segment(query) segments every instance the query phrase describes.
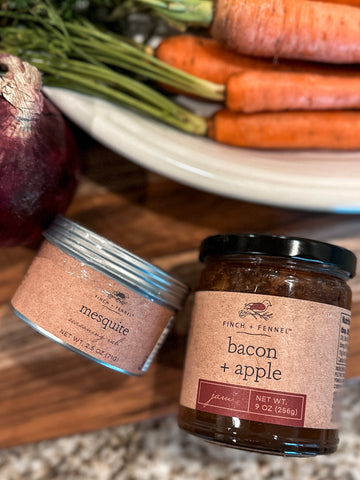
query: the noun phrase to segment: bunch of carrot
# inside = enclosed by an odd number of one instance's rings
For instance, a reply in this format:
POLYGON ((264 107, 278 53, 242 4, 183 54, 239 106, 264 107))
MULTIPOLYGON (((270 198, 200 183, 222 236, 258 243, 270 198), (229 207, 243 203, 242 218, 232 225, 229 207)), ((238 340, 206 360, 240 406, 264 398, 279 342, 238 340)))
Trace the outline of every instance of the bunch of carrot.
POLYGON ((209 121, 208 136, 220 142, 237 146, 263 148, 287 148, 292 149, 307 148, 360 149, 360 65, 337 65, 314 62, 293 60, 278 60, 241 54, 234 52, 215 39, 183 34, 179 34, 163 39, 156 51, 157 58, 202 79, 224 85, 224 106, 209 121))
POLYGON ((195 135, 207 136, 221 142, 237 146, 263 148, 313 148, 360 149, 360 0, 128 0, 149 6, 164 19, 168 14, 176 26, 187 22, 207 28, 211 38, 183 34, 165 38, 153 56, 147 47, 109 32, 77 16, 67 21, 57 3, 69 5, 74 1, 33 0, 29 2, 5 2, 0 9, 0 48, 22 58, 36 66, 43 74, 43 84, 67 88, 104 98, 195 135), (212 118, 205 118, 181 106, 155 88, 151 83, 224 103, 212 118))
POLYGON ((239 146, 248 146, 262 148, 321 148, 360 149, 360 68, 353 65, 360 64, 360 0, 135 0, 150 8, 157 14, 182 30, 199 26, 207 28, 210 38, 187 35, 174 36, 164 40, 156 53, 161 60, 201 78, 223 85, 225 90, 224 107, 209 122, 208 135, 219 141, 239 146))

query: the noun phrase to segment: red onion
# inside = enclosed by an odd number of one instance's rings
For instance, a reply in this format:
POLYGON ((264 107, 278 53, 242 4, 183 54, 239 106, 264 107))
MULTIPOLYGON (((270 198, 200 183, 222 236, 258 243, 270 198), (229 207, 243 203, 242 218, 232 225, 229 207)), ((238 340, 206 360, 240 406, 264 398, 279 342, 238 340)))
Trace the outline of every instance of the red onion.
POLYGON ((41 74, 36 68, 14 56, 0 53, 0 66, 5 67, 7 73, 0 78, 0 246, 12 246, 31 243, 40 238, 42 230, 47 227, 57 213, 64 213, 74 195, 78 181, 80 170, 79 156, 72 134, 63 117, 51 102, 41 94, 41 74))

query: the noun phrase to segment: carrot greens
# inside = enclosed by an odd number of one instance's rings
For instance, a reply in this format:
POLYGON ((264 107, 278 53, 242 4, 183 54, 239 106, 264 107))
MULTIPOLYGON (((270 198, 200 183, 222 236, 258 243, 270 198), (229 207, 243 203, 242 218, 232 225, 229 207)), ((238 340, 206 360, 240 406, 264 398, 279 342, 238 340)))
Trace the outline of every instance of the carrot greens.
POLYGON ((137 0, 138 3, 150 8, 152 13, 156 13, 159 17, 163 18, 172 26, 183 31, 187 29, 190 25, 195 26, 208 27, 212 24, 213 16, 214 4, 213 0, 137 0))
POLYGON ((150 48, 108 31, 104 31, 83 17, 78 17, 64 8, 73 6, 73 1, 61 2, 61 8, 48 0, 33 0, 29 2, 17 0, 15 2, 5 3, 0 10, 0 50, 17 56, 37 67, 43 74, 43 84, 65 88, 100 97, 143 113, 182 130, 203 136, 207 129, 206 119, 181 106, 152 86, 151 81, 164 84, 193 95, 197 95, 214 100, 222 100, 224 96, 224 87, 193 76, 169 65, 156 58, 150 48))

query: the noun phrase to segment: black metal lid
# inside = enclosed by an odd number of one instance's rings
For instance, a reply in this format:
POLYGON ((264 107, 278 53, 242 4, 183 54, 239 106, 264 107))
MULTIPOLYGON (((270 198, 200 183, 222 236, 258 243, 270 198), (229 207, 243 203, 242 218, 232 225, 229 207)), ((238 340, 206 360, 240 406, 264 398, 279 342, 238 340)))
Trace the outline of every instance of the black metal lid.
POLYGON ((356 257, 354 253, 349 250, 339 246, 315 240, 296 237, 290 237, 274 235, 247 233, 243 234, 224 234, 212 236, 204 239, 200 247, 200 261, 205 261, 208 257, 241 254, 249 254, 292 258, 319 263, 323 263, 334 266, 346 272, 352 277, 356 274, 356 257))

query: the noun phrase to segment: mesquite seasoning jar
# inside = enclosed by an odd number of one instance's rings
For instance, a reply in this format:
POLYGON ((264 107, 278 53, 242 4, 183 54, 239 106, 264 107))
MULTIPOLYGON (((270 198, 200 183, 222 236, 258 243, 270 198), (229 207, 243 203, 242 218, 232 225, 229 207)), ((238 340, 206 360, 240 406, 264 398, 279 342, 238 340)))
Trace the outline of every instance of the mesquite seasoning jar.
POLYGON ((351 251, 331 244, 300 238, 251 234, 231 234, 209 237, 203 241, 200 248, 200 259, 205 265, 195 297, 187 350, 179 413, 179 426, 188 432, 220 444, 246 450, 282 455, 303 456, 333 453, 338 446, 339 405, 345 373, 346 354, 350 322, 351 292, 346 281, 355 275, 356 257, 351 251))
POLYGON ((187 286, 158 268, 117 245, 64 217, 58 216, 44 235, 46 239, 12 299, 12 306, 18 316, 39 332, 74 351, 108 367, 127 374, 139 376, 146 371, 170 329, 174 313, 180 309, 188 293, 187 286))

